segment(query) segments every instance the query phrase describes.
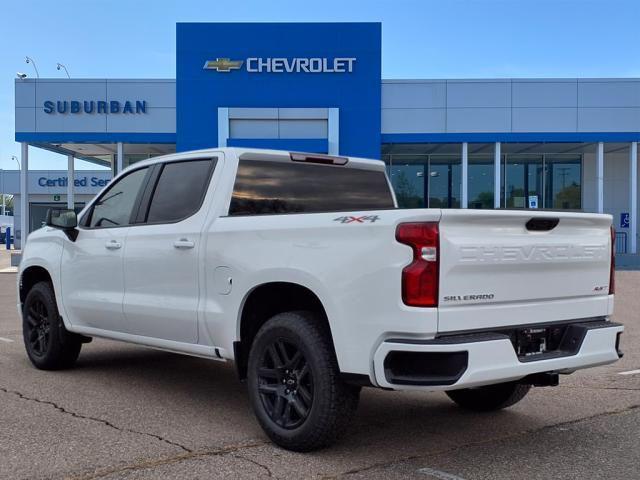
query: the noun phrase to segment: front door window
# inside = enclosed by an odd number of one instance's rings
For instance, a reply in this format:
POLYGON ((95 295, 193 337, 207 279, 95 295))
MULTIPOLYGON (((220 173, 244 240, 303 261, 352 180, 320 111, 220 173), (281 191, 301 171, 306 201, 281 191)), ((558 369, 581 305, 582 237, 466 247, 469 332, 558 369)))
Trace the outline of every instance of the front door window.
POLYGON ((131 172, 116 181, 100 197, 93 205, 86 222, 86 226, 94 228, 105 228, 126 226, 130 224, 134 207, 149 168, 145 167, 131 172))

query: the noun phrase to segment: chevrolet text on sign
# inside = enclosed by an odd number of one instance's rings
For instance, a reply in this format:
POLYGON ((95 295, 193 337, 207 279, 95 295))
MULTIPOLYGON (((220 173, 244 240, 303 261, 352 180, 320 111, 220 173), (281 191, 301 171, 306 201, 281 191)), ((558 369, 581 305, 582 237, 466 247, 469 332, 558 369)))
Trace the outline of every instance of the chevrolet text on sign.
POLYGON ((265 72, 272 73, 352 73, 356 59, 355 57, 337 57, 332 59, 319 57, 315 58, 301 58, 269 57, 265 58, 259 57, 251 57, 244 60, 232 60, 228 58, 216 58, 216 60, 209 60, 205 62, 204 69, 215 70, 219 72, 227 72, 240 69, 245 64, 246 71, 250 73, 261 73, 265 72))

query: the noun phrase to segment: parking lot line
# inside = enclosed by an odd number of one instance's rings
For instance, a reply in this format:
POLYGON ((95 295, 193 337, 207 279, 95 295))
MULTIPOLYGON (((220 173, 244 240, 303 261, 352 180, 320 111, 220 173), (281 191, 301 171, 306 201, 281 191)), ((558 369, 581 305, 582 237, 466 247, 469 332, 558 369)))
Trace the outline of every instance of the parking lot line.
POLYGON ((8 338, 2 337, 0 337, 0 341, 8 343, 12 343, 15 341, 13 340, 8 338))
POLYGON ((638 374, 640 373, 640 369, 638 369, 634 370, 621 372, 619 372, 619 375, 633 375, 638 374))

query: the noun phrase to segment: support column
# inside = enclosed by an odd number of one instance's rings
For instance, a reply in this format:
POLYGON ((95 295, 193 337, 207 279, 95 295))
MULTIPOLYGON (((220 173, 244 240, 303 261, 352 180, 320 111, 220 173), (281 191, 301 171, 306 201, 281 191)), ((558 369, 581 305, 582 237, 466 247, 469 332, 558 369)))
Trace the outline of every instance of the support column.
POLYGON ((229 108, 223 107, 219 107, 217 112, 218 130, 218 148, 227 147, 227 143, 229 136, 229 108))
POLYGON ((496 141, 494 152, 494 208, 500 208, 501 202, 501 167, 500 163, 501 157, 501 143, 496 141))
POLYGON ((339 108, 328 108, 328 117, 327 124, 328 130, 328 149, 327 153, 330 155, 339 155, 339 108))
POLYGON ((629 228, 629 253, 635 254, 638 253, 637 248, 638 225, 637 220, 637 213, 638 197, 637 192, 638 170, 638 142, 632 142, 630 146, 630 191, 629 228))
POLYGON ((21 232, 20 243, 20 248, 23 249, 26 243, 30 224, 29 220, 28 183, 28 144, 22 141, 21 146, 21 160, 20 183, 20 208, 21 212, 20 223, 21 232))
POLYGON ((75 202, 74 199, 74 181, 75 177, 74 168, 74 155, 68 155, 68 161, 67 184, 67 209, 74 209, 75 202))
POLYGON ((124 152, 123 143, 118 141, 117 146, 116 167, 116 171, 115 173, 116 175, 122 172, 124 163, 124 152))
POLYGON ((463 141, 462 146, 461 171, 461 208, 465 209, 468 208, 468 143, 463 141))
POLYGON ((2 181, 1 179, 2 185, 1 184, 2 189, 2 215, 5 215, 6 213, 5 193, 4 182, 4 170, 2 169, 0 169, 0 173, 2 174, 2 181))
POLYGON ((597 147, 596 164, 597 162, 596 171, 596 179, 597 183, 596 187, 597 197, 597 213, 604 213, 604 143, 599 141, 597 147))

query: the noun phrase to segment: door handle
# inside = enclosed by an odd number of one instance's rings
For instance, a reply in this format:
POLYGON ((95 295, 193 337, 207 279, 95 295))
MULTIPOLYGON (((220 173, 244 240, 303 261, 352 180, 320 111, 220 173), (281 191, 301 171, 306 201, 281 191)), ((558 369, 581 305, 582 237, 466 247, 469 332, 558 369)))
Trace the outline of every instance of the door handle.
POLYGON ((196 243, 185 238, 180 238, 182 239, 176 240, 173 244, 173 246, 178 249, 189 249, 194 248, 195 244, 196 243))
POLYGON ((111 240, 105 244, 105 248, 109 249, 110 250, 116 250, 121 248, 121 243, 116 241, 117 240, 111 240))

